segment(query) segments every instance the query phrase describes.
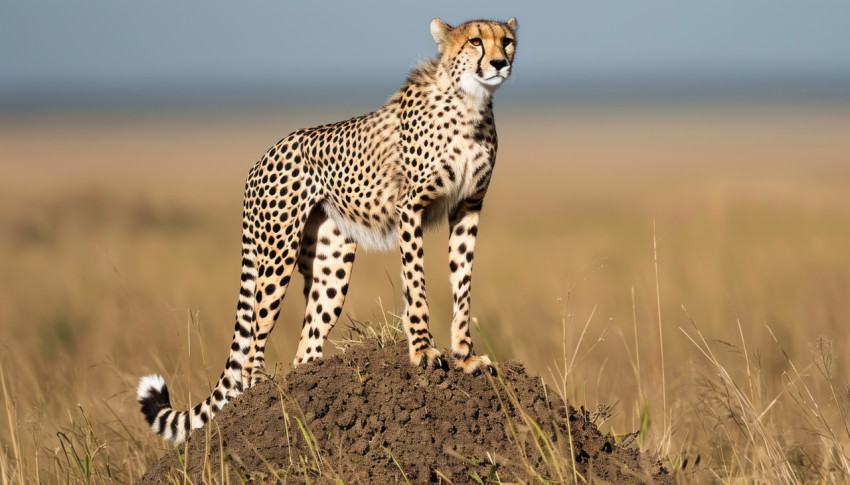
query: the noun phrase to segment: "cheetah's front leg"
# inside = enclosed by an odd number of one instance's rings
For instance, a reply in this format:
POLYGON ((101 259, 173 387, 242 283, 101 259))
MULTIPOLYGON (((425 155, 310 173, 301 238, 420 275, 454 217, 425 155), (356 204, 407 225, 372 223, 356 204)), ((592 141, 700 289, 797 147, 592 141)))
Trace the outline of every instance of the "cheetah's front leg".
POLYGON ((406 307, 404 313, 404 328, 408 337, 411 362, 425 369, 429 367, 442 368, 444 364, 439 351, 433 347, 433 339, 428 327, 429 315, 425 286, 423 238, 422 223, 422 210, 414 211, 412 207, 404 207, 399 212, 399 239, 402 262, 402 278, 404 295, 406 307))
POLYGON ((472 268, 482 198, 471 198, 462 202, 449 218, 450 232, 449 250, 450 280, 453 292, 453 317, 451 329, 452 343, 452 351, 456 366, 465 372, 478 375, 484 370, 495 376, 496 370, 487 355, 475 355, 469 330, 472 268))

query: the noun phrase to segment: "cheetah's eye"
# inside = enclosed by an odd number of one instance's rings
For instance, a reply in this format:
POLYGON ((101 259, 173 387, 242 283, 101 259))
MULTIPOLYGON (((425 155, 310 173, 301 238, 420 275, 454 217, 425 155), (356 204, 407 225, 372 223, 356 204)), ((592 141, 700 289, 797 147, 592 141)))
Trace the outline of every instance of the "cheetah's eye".
POLYGON ((513 44, 513 39, 505 37, 502 41, 503 47, 505 47, 505 48, 513 44))
POLYGON ((476 37, 477 38, 472 38, 468 41, 474 46, 479 46, 482 44, 482 40, 481 39, 476 37))

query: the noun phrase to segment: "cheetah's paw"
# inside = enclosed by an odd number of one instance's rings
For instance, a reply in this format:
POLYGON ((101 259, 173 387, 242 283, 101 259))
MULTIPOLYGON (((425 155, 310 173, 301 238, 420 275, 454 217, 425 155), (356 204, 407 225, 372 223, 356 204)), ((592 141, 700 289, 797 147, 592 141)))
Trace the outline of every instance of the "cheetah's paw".
POLYGON ((263 371, 265 370, 258 369, 254 369, 251 374, 250 381, 250 388, 260 383, 270 379, 270 376, 263 371))
POLYGON ((433 347, 428 347, 415 351, 411 352, 411 361, 413 365, 418 366, 425 370, 431 367, 435 369, 446 369, 447 365, 440 352, 433 347))
POLYGON ((454 354, 456 368, 474 376, 479 376, 485 371, 494 377, 498 376, 498 372, 494 363, 485 355, 476 355, 469 353, 471 354, 462 355, 454 354))

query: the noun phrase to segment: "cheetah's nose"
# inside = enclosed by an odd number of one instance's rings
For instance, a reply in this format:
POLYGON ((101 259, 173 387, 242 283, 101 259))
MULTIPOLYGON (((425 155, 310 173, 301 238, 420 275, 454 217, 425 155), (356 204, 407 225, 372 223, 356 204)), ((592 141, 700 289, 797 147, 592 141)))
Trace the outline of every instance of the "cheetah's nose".
POLYGON ((490 63, 495 69, 499 70, 504 67, 507 66, 507 60, 505 59, 494 59, 490 61, 490 63))

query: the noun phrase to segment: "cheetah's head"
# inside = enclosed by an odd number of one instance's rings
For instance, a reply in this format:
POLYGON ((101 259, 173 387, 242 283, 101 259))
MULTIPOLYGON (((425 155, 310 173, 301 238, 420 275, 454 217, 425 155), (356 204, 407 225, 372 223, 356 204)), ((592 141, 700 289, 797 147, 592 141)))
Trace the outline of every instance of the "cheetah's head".
POLYGON ((430 31, 439 49, 441 62, 450 74, 456 87, 474 97, 485 97, 490 95, 510 76, 516 45, 517 20, 513 18, 505 22, 479 20, 467 22, 457 27, 452 27, 441 20, 436 18, 431 21, 430 31))

